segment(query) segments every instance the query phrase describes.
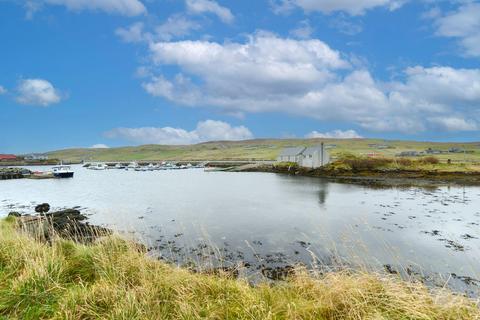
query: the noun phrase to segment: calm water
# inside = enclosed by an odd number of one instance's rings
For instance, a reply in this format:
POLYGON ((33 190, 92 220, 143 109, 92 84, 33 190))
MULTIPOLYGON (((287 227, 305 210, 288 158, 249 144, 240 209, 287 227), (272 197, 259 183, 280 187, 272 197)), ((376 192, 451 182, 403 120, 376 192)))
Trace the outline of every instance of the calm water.
POLYGON ((82 207, 82 212, 90 214, 91 223, 105 225, 134 234, 161 255, 179 263, 184 263, 187 258, 199 262, 205 261, 205 253, 221 256, 230 262, 248 261, 252 268, 260 270, 266 266, 281 266, 299 262, 306 264, 329 263, 332 259, 351 265, 362 265, 381 268, 388 264, 393 269, 410 273, 419 273, 429 277, 438 275, 460 290, 478 291, 475 279, 480 279, 480 187, 440 187, 432 189, 411 188, 405 189, 375 189, 363 186, 334 183, 314 178, 293 177, 265 173, 239 173, 205 172, 200 169, 171 171, 141 172, 118 170, 94 171, 75 166, 75 178, 60 180, 18 180, 0 181, 0 216, 14 209, 27 213, 32 212, 35 203, 48 202, 53 208, 82 207))

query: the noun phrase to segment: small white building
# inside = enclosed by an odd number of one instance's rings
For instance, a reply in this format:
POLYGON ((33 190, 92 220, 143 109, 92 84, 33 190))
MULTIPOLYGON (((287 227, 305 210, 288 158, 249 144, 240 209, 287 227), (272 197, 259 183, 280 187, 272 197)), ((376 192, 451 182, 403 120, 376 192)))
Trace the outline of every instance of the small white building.
POLYGON ((280 154, 277 159, 278 162, 292 162, 299 163, 301 160, 303 151, 307 148, 303 147, 288 147, 290 148, 285 148, 280 154))
POLYGON ((303 167, 314 168, 318 168, 327 165, 330 161, 330 156, 323 143, 321 145, 307 148, 303 147, 285 148, 278 157, 277 160, 279 162, 294 162, 303 167))
POLYGON ((25 160, 33 161, 38 160, 48 160, 48 156, 47 156, 43 154, 29 154, 24 157, 25 160))

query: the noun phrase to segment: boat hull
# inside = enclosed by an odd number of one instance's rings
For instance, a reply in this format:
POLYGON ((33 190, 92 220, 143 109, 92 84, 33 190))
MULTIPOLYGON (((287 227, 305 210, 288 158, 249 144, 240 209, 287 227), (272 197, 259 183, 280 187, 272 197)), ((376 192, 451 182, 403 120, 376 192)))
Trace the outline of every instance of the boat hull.
POLYGON ((74 172, 58 172, 54 173, 54 175, 56 178, 73 178, 74 174, 74 172))

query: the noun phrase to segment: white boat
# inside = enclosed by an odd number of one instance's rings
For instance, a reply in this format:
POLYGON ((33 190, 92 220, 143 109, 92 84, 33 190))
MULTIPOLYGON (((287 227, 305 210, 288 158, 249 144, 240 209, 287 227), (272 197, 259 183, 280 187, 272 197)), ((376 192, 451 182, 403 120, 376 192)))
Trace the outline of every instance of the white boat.
POLYGON ((113 167, 116 169, 125 169, 126 168, 123 164, 119 163, 118 163, 113 167))
POLYGON ((71 170, 70 166, 58 166, 52 168, 52 172, 55 178, 73 178, 74 174, 75 173, 71 170))
POLYGON ((93 170, 105 170, 107 169, 107 165, 106 165, 102 163, 96 163, 98 164, 93 164, 89 167, 88 168, 88 169, 93 170))
POLYGON ((140 167, 139 166, 137 162, 132 162, 127 166, 127 170, 131 169, 135 169, 140 167))

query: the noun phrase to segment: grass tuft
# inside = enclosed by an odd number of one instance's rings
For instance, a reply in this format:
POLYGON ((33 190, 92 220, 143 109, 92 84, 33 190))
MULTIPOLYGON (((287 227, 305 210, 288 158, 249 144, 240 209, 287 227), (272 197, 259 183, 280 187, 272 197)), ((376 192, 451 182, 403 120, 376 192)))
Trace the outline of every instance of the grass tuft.
POLYGON ((444 290, 431 293, 423 284, 405 282, 395 277, 369 273, 340 272, 318 275, 303 269, 297 269, 294 275, 286 281, 272 285, 266 283, 253 287, 243 280, 232 279, 227 276, 194 273, 148 258, 136 245, 115 236, 110 236, 90 245, 86 245, 59 239, 46 243, 41 243, 15 228, 15 220, 9 219, 0 222, 0 318, 13 319, 353 319, 480 319, 480 310, 477 302, 444 290))

